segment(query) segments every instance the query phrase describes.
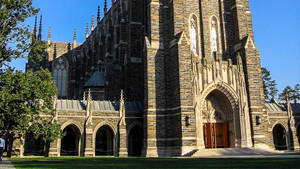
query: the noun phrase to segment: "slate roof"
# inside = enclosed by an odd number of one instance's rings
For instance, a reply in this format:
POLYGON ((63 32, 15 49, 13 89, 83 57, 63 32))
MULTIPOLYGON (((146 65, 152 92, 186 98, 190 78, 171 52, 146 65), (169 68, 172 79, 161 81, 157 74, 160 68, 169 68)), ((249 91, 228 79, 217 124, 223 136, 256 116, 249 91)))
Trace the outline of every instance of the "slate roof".
POLYGON ((266 107, 266 111, 269 112, 285 112, 285 108, 279 105, 280 104, 272 103, 265 103, 266 107))
POLYGON ((84 87, 104 87, 105 85, 104 73, 102 72, 97 71, 95 72, 94 72, 90 79, 85 83, 84 87))
POLYGON ((300 103, 291 103, 291 106, 294 113, 300 113, 300 103))
MULTIPOLYGON (((86 109, 86 101, 78 100, 57 100, 56 110, 61 111, 85 111, 86 109)), ((120 107, 120 102, 118 101, 92 101, 91 107, 92 111, 110 112, 113 111, 119 111, 120 107)), ((127 112, 143 112, 143 107, 141 102, 125 102, 125 107, 127 112)))

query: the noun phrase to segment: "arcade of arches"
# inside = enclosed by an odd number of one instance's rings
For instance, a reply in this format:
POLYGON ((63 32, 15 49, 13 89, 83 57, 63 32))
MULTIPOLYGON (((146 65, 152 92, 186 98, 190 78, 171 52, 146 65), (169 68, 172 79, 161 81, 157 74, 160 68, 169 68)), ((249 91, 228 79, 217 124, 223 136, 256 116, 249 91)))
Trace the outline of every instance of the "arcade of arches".
MULTIPOLYGON (((82 138, 81 131, 75 124, 70 124, 63 128, 64 137, 60 141, 60 156, 80 156, 82 147, 81 148, 82 142, 82 138)), ((113 156, 115 153, 115 146, 116 142, 115 133, 111 127, 107 125, 102 125, 97 131, 95 137, 95 156, 113 156)), ((127 142, 128 150, 128 156, 141 156, 142 152, 143 142, 143 128, 139 125, 135 125, 128 131, 128 144, 127 142)), ((40 156, 44 155, 44 144, 41 139, 35 139, 32 134, 28 133, 25 138, 24 155, 36 155, 40 156)))

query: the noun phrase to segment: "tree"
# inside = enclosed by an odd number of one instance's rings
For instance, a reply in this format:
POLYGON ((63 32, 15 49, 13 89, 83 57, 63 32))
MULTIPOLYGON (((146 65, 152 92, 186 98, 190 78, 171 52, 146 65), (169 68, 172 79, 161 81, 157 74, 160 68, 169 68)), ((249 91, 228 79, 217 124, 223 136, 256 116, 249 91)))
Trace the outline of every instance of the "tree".
POLYGON ((270 72, 265 68, 262 67, 262 71, 263 85, 265 100, 268 99, 268 87, 266 86, 268 86, 267 82, 271 80, 270 76, 270 72))
POLYGON ((8 137, 8 155, 11 155, 14 140, 18 138, 23 138, 26 132, 28 132, 33 125, 41 124, 40 132, 34 133, 37 136, 41 135, 41 132, 47 131, 45 135, 45 140, 51 140, 58 137, 57 133, 61 133, 60 129, 54 120, 55 114, 53 107, 53 99, 56 94, 56 88, 49 71, 43 69, 36 72, 29 71, 24 73, 19 71, 14 72, 13 70, 10 69, 0 74, 0 80, 1 84, 0 91, 0 130, 3 130, 8 137), (41 116, 42 114, 46 116, 41 116))
POLYGON ((277 85, 275 80, 272 80, 271 76, 270 71, 269 72, 266 68, 262 68, 263 87, 264 91, 265 101, 269 102, 270 101, 275 100, 276 95, 277 97, 278 92, 277 85))
POLYGON ((30 45, 30 49, 28 57, 28 61, 29 61, 31 65, 34 65, 34 67, 33 71, 42 69, 41 68, 41 67, 46 66, 46 62, 42 62, 47 58, 45 58, 47 54, 46 50, 47 48, 47 44, 44 42, 38 39, 32 39, 32 41, 30 45))
POLYGON ((269 87, 269 94, 271 98, 271 100, 275 100, 276 95, 277 97, 278 92, 277 85, 275 81, 276 80, 272 80, 271 82, 270 80, 269 87))
POLYGON ((291 100, 294 100, 295 105, 297 102, 297 100, 300 100, 300 84, 299 84, 295 85, 295 86, 292 92, 291 100))
POLYGON ((290 102, 288 101, 291 100, 293 92, 293 89, 289 86, 287 86, 280 95, 280 97, 279 95, 280 99, 286 101, 286 103, 290 102))
POLYGON ((27 53, 30 47, 30 40, 31 34, 29 30, 29 26, 22 25, 26 19, 37 14, 39 10, 34 8, 32 5, 32 0, 1 0, 0 3, 0 61, 0 67, 2 67, 5 63, 10 61, 15 58, 22 57, 26 57, 26 53, 27 53))

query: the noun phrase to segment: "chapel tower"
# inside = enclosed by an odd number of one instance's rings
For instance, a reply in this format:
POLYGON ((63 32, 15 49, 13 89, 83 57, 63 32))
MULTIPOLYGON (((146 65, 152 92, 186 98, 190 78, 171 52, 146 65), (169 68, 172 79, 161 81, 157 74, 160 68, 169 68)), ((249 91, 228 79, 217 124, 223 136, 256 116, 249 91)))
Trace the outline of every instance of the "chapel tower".
POLYGON ((197 149, 212 148, 229 148, 249 147, 253 145, 266 144, 267 118, 264 106, 260 60, 259 54, 255 45, 252 29, 252 22, 248 0, 148 0, 148 14, 145 63, 145 117, 144 121, 145 127, 145 152, 147 156, 182 155, 197 149))

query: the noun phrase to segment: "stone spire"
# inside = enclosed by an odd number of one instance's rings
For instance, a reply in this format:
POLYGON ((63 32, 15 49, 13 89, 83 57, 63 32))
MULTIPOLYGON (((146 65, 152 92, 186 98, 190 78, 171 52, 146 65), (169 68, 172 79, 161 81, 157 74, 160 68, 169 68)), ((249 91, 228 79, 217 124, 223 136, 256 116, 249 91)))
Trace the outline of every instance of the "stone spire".
POLYGON ((88 38, 89 34, 88 22, 86 25, 86 38, 88 38))
POLYGON ((41 40, 42 38, 42 16, 41 14, 40 19, 39 29, 38 36, 38 40, 41 40))
POLYGON ((35 16, 35 22, 33 32, 32 39, 36 39, 37 29, 37 16, 35 16))
POLYGON ((48 33, 48 45, 50 45, 51 41, 51 26, 49 26, 48 33))
POLYGON ((89 115, 90 112, 92 100, 91 91, 90 87, 88 90, 87 102, 87 106, 88 116, 87 114, 88 118, 90 114, 89 115))
POLYGON ((124 118, 125 120, 125 107, 124 94, 123 90, 121 90, 120 99, 120 110, 119 110, 121 122, 119 123, 124 124, 125 123, 124 118))
POLYGON ((98 5, 97 19, 97 24, 100 23, 100 5, 98 5))
POLYGON ((104 0, 104 14, 106 14, 107 10, 107 0, 104 0))
POLYGON ((94 29, 94 15, 92 15, 91 27, 91 31, 95 30, 94 29))
POLYGON ((77 44, 77 40, 76 29, 74 29, 73 43, 73 48, 76 48, 77 44))

